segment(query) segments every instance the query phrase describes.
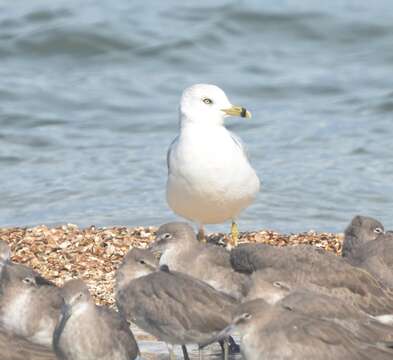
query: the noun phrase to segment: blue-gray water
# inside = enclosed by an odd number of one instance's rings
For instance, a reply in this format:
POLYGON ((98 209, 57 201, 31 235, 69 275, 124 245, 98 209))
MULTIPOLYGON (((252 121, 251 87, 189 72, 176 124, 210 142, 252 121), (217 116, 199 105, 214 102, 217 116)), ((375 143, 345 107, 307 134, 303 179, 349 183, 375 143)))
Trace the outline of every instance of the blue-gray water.
POLYGON ((177 107, 182 90, 193 83, 206 82, 217 84, 225 90, 233 103, 244 105, 253 112, 253 120, 230 119, 227 125, 247 143, 252 162, 263 182, 262 190, 254 205, 244 212, 240 222, 241 230, 268 228, 288 232, 315 230, 341 231, 355 213, 373 215, 392 227, 393 201, 393 1, 256 1, 114 1, 38 0, 30 1, 0 1, 0 226, 71 223, 82 225, 156 225, 174 218, 165 201, 166 166, 166 149, 177 132, 177 107))

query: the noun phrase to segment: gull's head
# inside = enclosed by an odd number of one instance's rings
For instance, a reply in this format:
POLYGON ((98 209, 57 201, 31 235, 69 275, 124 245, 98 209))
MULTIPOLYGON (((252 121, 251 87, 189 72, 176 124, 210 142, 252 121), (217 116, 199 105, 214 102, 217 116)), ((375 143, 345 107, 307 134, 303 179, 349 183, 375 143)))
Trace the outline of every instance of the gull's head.
POLYGON ((222 125, 226 116, 238 116, 247 118, 251 118, 251 113, 241 106, 236 106, 232 105, 223 90, 214 85, 206 84, 196 84, 184 90, 181 100, 180 107, 181 123, 188 123, 212 125, 222 125))

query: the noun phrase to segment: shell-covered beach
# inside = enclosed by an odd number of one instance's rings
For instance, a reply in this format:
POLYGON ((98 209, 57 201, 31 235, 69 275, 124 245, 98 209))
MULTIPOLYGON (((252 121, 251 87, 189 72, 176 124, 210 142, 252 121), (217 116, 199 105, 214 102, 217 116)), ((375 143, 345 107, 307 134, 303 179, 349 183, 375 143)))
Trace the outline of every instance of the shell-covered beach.
MULTIPOLYGON (((113 227, 103 228, 92 226, 85 228, 80 228, 72 224, 55 227, 48 227, 44 225, 28 228, 21 227, 5 228, 0 228, 0 239, 5 240, 10 244, 13 256, 13 261, 31 266, 47 278, 59 285, 72 278, 82 278, 88 285, 97 303, 110 305, 114 303, 113 291, 114 273, 125 254, 133 247, 147 248, 154 239, 157 227, 113 227)), ((317 233, 312 231, 296 234, 282 234, 267 230, 262 230, 255 232, 241 232, 239 243, 250 242, 266 243, 278 246, 295 246, 301 244, 309 244, 339 254, 341 250, 343 235, 332 233, 317 233)), ((218 233, 212 233, 208 238, 211 242, 223 244, 228 240, 228 234, 218 233)))

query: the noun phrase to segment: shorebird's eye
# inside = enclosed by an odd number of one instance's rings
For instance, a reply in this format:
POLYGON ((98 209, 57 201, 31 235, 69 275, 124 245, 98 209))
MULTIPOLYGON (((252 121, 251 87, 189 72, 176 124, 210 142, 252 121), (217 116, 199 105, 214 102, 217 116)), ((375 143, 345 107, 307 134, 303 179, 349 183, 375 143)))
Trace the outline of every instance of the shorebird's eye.
POLYGON ((251 317, 251 314, 247 313, 245 313, 243 317, 245 318, 243 319, 249 320, 247 319, 251 319, 252 315, 251 317))
POLYGON ((213 102, 210 98, 203 98, 202 101, 206 104, 210 105, 214 103, 213 102))
POLYGON ((166 233, 162 235, 161 238, 165 240, 171 239, 172 237, 173 236, 169 233, 166 233))
POLYGON ((139 263, 142 264, 146 264, 144 260, 140 260, 139 263))
POLYGON ((77 301, 81 300, 83 296, 83 293, 79 292, 81 293, 76 294, 72 299, 70 302, 72 304, 76 302, 77 301))
POLYGON ((380 228, 378 227, 374 229, 374 233, 379 234, 383 233, 383 230, 380 228))
POLYGON ((240 323, 244 321, 246 321, 252 318, 252 315, 249 313, 244 313, 240 315, 235 321, 235 322, 240 323))
POLYGON ((275 281, 273 284, 273 286, 280 288, 282 288, 282 284, 278 281, 275 281))
POLYGON ((27 277, 23 279, 23 282, 26 284, 33 284, 33 279, 32 279, 28 277, 27 277))
POLYGON ((275 281, 273 284, 273 286, 277 287, 278 288, 286 290, 290 290, 288 286, 286 284, 279 281, 275 281))

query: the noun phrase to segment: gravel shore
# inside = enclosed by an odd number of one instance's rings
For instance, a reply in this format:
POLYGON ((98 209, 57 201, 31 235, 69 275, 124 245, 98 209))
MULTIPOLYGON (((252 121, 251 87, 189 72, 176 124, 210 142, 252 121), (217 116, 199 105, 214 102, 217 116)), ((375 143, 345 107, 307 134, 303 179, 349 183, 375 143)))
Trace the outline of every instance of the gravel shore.
MULTIPOLYGON (((125 227, 99 228, 93 226, 83 229, 71 224, 50 228, 44 225, 28 228, 0 228, 0 239, 7 241, 11 246, 13 257, 13 261, 26 264, 32 267, 49 279, 60 285, 68 279, 78 277, 83 279, 88 285, 97 303, 110 305, 114 304, 113 289, 114 273, 123 257, 131 247, 146 247, 154 239, 156 227, 144 227, 129 228, 125 227)), ((343 234, 309 232, 298 234, 281 234, 266 230, 241 233, 239 243, 250 242, 266 243, 277 246, 295 246, 299 244, 309 244, 339 254, 341 253, 343 234)), ((228 234, 215 233, 209 235, 209 241, 222 244, 228 240, 228 234)))

